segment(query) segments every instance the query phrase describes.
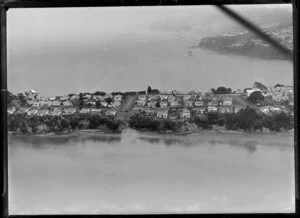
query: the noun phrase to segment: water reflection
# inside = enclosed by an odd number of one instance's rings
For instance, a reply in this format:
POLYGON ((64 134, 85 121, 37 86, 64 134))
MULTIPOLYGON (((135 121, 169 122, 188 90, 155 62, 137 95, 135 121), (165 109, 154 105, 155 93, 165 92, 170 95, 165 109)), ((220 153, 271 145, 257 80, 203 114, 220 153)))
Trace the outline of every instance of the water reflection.
POLYGON ((36 148, 42 148, 50 145, 51 146, 55 145, 56 146, 68 146, 71 144, 85 144, 86 141, 93 141, 94 143, 115 144, 120 143, 121 139, 122 139, 121 135, 107 134, 102 134, 100 135, 75 135, 47 136, 13 136, 13 141, 11 137, 10 137, 8 141, 10 145, 14 146, 16 144, 22 144, 36 148))
POLYGON ((189 147, 195 144, 190 141, 185 139, 175 138, 168 138, 150 137, 141 136, 137 138, 139 139, 139 140, 147 142, 151 144, 163 144, 168 147, 174 146, 176 145, 189 147))
POLYGON ((198 137, 192 136, 186 136, 178 138, 179 137, 174 136, 174 138, 168 138, 149 136, 142 136, 138 137, 139 140, 147 142, 151 144, 163 144, 168 147, 175 146, 184 146, 188 148, 188 147, 195 146, 199 146, 208 144, 212 146, 221 145, 227 145, 237 147, 243 149, 245 149, 251 153, 255 152, 259 143, 255 140, 249 140, 245 141, 237 140, 225 140, 209 139, 201 138, 199 135, 198 137))

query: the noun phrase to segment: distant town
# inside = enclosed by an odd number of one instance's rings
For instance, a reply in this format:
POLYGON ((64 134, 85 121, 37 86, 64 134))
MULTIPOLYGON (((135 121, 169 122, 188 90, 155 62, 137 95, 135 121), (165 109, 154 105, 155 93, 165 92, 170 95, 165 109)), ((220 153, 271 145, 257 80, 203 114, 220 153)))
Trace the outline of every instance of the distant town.
MULTIPOLYGON (((53 96, 49 97, 39 96, 39 92, 35 90, 30 90, 23 93, 13 94, 9 92, 7 112, 9 116, 17 115, 21 115, 28 118, 33 117, 38 117, 42 118, 59 116, 61 117, 73 115, 89 115, 109 118, 118 122, 128 123, 135 116, 140 115, 157 120, 183 121, 188 121, 192 119, 205 119, 212 114, 217 114, 221 117, 230 114, 237 114, 242 110, 251 109, 258 115, 270 115, 283 113, 294 117, 294 103, 293 86, 282 85, 278 84, 272 87, 268 87, 256 81, 251 88, 232 90, 223 86, 211 89, 206 92, 199 92, 195 91, 183 92, 175 90, 162 92, 157 89, 152 89, 149 85, 146 91, 130 92, 116 92, 108 93, 101 91, 90 93, 69 94, 64 96, 53 96)), ((15 130, 16 127, 10 130, 15 130)))

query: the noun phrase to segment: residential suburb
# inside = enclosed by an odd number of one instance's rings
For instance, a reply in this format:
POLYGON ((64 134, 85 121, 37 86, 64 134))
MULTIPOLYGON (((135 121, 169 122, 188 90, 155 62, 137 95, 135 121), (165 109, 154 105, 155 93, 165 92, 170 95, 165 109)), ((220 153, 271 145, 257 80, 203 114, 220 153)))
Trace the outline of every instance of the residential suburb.
POLYGON ((162 91, 148 87, 146 91, 118 92, 107 93, 102 91, 91 93, 67 94, 69 95, 45 97, 39 95, 38 91, 32 90, 16 94, 8 93, 8 128, 10 132, 22 134, 69 132, 73 130, 94 129, 100 129, 104 127, 111 130, 119 130, 129 127, 142 130, 181 132, 190 132, 195 129, 209 129, 222 128, 226 130, 258 131, 263 132, 267 130, 276 132, 283 131, 293 131, 294 113, 294 101, 293 86, 277 84, 271 87, 267 87, 261 83, 255 81, 252 88, 232 90, 223 86, 204 92, 192 91, 184 92, 175 90, 171 91, 162 91))

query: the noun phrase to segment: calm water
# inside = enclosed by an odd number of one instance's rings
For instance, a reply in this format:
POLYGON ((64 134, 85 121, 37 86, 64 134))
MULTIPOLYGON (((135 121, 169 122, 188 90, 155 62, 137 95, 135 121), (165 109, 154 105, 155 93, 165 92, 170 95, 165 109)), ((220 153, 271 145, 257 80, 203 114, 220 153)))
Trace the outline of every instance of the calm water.
POLYGON ((208 132, 186 136, 171 136, 137 132, 129 130, 119 135, 103 134, 90 134, 55 138, 37 137, 9 137, 9 210, 11 214, 86 213, 178 213, 187 212, 191 213, 258 212, 294 212, 294 158, 293 137, 286 136, 213 133, 208 132))

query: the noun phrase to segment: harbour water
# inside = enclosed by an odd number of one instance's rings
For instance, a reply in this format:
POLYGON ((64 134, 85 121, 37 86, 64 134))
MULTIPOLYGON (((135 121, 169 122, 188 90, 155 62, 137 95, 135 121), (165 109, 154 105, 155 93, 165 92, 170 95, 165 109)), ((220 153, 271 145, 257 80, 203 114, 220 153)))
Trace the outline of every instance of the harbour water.
POLYGON ((57 137, 53 136, 9 136, 9 214, 96 214, 126 213, 195 213, 290 212, 294 212, 294 206, 295 185, 293 136, 289 135, 284 136, 261 134, 224 133, 206 132, 197 133, 186 136, 146 133, 140 133, 132 130, 128 130, 120 134, 108 134, 96 133, 57 137))

